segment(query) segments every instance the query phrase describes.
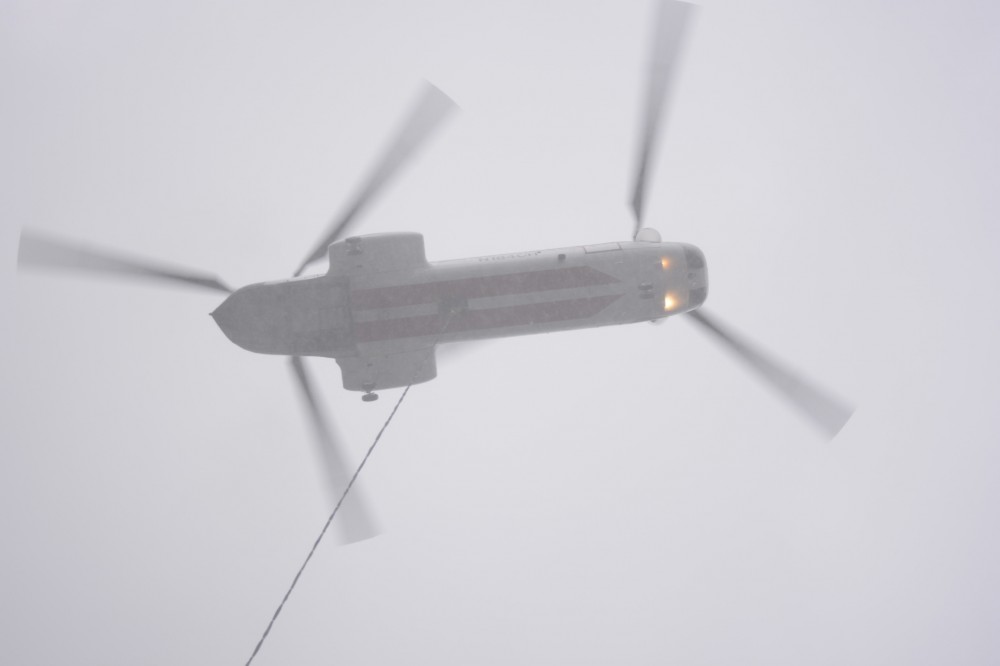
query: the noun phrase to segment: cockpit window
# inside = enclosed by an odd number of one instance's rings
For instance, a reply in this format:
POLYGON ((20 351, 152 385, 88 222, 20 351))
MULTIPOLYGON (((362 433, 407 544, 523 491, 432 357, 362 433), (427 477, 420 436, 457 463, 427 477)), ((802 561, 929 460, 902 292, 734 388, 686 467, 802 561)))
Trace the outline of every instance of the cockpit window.
POLYGON ((695 269, 700 269, 705 267, 704 257, 701 252, 694 248, 685 245, 684 252, 688 268, 695 269))

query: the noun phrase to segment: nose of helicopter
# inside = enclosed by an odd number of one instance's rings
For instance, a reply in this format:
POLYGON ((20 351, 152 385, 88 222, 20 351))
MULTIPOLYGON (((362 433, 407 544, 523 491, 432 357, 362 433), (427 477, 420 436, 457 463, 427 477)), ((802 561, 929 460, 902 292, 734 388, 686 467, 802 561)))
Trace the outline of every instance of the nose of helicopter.
POLYGON ((280 344, 284 331, 280 309, 276 307, 275 298, 266 285, 252 285, 239 289, 233 293, 210 314, 224 334, 234 343, 247 350, 264 353, 275 353, 274 348, 280 344))
POLYGON ((241 301, 246 300, 235 291, 213 311, 209 314, 222 331, 230 340, 239 345, 241 337, 240 333, 247 318, 246 308, 242 306, 241 301))
POLYGON ((692 309, 701 306, 707 298, 708 288, 707 267, 703 252, 695 246, 686 244, 683 247, 687 270, 688 294, 688 304, 692 309))
POLYGON ((312 355, 336 357, 353 349, 346 281, 310 278, 248 285, 232 293, 211 315, 221 330, 232 342, 249 351, 268 354, 293 355, 312 355))

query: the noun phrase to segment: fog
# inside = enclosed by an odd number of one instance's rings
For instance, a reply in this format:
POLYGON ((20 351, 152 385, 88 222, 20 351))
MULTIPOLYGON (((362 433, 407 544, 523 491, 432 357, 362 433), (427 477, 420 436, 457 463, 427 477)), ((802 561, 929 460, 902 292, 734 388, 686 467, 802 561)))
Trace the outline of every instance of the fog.
MULTIPOLYGON (((685 318, 482 343, 438 362, 438 379, 414 387, 360 477, 384 533, 348 547, 323 542, 254 663, 987 664, 1000 658, 998 452, 1000 220, 1000 9, 988 2, 704 2, 694 23, 647 197, 646 220, 668 240, 693 243, 705 252, 712 285, 705 308, 858 408, 833 442, 826 439, 685 318)), ((284 359, 248 353, 229 342, 208 315, 222 299, 210 293, 16 269, 18 237, 23 226, 214 272, 233 285, 288 278, 371 164, 426 78, 462 107, 364 218, 358 232, 420 231, 431 261, 629 239, 628 205, 651 2, 98 2, 8 0, 0 6, 0 76, 3 82, 0 220, 2 322, 0 513, 3 642, 9 663, 244 663, 330 510, 304 411, 284 359)), ((356 464, 390 411, 400 389, 369 405, 344 389, 334 361, 312 359, 319 391, 356 464)))

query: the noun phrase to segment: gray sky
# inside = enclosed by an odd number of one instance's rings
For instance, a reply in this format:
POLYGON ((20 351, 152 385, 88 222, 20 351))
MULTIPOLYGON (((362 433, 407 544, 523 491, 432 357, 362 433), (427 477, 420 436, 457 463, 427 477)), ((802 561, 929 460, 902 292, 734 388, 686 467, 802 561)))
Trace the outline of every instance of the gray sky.
MULTIPOLYGON (((992 2, 717 2, 704 4, 694 26, 650 192, 647 219, 667 237, 703 248, 711 274, 710 310, 860 407, 836 441, 829 443, 684 320, 498 341, 439 364, 438 379, 414 389, 362 477, 385 533, 359 545, 321 548, 256 663, 986 664, 1000 659, 1000 541, 996 538, 1000 370, 996 303, 1000 157, 1000 10, 992 2)), ((639 88, 652 5, 647 2, 32 2, 0 3, 1 146, 2 450, 0 461, 0 626, 9 663, 243 663, 329 509, 301 408, 283 360, 250 354, 229 343, 207 315, 220 299, 201 293, 14 271, 18 230, 24 225, 216 272, 235 285, 287 277, 362 176, 426 77, 463 108, 365 220, 363 231, 422 231, 430 260, 626 239, 630 229, 626 203, 639 111, 639 88)), ((316 360, 311 367, 357 461, 399 393, 368 406, 341 389, 337 365, 316 360)))

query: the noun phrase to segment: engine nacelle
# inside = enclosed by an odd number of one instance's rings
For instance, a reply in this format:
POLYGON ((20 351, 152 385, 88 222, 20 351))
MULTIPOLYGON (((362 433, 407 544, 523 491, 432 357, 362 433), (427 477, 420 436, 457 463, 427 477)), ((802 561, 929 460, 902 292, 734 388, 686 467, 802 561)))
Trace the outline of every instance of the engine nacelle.
POLYGON ((328 247, 329 267, 328 274, 349 276, 390 271, 411 270, 427 266, 422 234, 410 232, 393 232, 352 237, 332 244, 328 247))

